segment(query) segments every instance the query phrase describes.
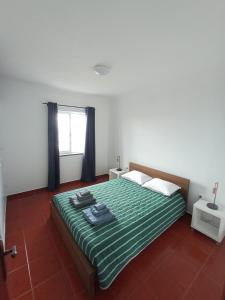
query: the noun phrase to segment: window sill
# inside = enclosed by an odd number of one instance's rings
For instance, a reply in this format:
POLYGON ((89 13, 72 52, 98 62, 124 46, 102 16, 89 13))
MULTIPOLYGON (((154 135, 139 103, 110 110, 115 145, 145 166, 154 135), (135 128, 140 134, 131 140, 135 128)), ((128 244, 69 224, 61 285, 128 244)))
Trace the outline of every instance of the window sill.
POLYGON ((70 153, 68 154, 60 154, 59 156, 61 157, 70 156, 83 155, 83 153, 70 153))

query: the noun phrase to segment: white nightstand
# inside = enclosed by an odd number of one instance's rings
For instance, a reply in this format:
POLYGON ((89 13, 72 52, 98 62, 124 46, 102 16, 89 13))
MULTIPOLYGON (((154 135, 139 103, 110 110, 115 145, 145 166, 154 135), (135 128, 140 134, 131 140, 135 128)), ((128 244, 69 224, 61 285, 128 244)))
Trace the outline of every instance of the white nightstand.
POLYGON ((197 230, 218 242, 219 243, 222 241, 225 235, 225 207, 221 206, 220 204, 218 210, 213 210, 207 207, 207 201, 200 199, 195 203, 193 207, 192 222, 191 227, 197 230))
POLYGON ((124 170, 118 171, 117 170, 115 167, 114 169, 110 169, 109 172, 109 180, 116 179, 122 177, 120 176, 124 174, 128 171, 124 170))

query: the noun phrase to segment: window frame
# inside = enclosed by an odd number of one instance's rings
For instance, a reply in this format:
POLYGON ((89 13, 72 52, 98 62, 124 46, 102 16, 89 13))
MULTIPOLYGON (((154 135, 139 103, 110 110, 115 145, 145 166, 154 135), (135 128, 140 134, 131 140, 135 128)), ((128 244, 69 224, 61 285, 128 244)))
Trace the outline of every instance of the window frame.
MULTIPOLYGON (((71 121, 71 115, 74 114, 81 114, 86 116, 85 110, 83 109, 72 109, 68 110, 68 108, 66 109, 61 108, 59 109, 58 110, 58 114, 60 113, 64 113, 68 115, 69 115, 69 143, 70 151, 60 151, 59 149, 59 155, 60 157, 69 156, 78 155, 82 155, 85 153, 83 152, 73 152, 71 151, 72 147, 72 138, 71 121)), ((58 144, 59 146, 59 142, 58 140, 58 144)), ((58 118, 58 115, 57 116, 58 118)), ((85 152, 85 149, 84 150, 85 152)))

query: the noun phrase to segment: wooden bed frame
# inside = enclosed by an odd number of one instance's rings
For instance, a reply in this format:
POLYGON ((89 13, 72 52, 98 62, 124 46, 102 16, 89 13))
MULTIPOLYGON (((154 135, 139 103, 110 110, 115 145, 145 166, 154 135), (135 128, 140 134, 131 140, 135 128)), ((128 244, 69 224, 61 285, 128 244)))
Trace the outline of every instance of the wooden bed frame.
MULTIPOLYGON (((92 265, 88 259, 74 240, 68 228, 59 213, 53 202, 52 201, 51 210, 51 215, 60 233, 65 245, 69 252, 72 258, 76 268, 85 287, 87 291, 90 296, 94 296, 97 283, 96 268, 92 265)), ((129 163, 129 170, 135 170, 140 171, 154 178, 156 177, 165 180, 175 183, 181 187, 181 193, 183 196, 185 201, 187 201, 188 192, 189 186, 189 180, 181 177, 170 174, 154 169, 134 163, 129 163)))
POLYGON ((142 172, 154 178, 158 178, 172 182, 176 184, 181 187, 181 191, 180 191, 185 201, 187 202, 189 187, 190 180, 185 178, 174 175, 155 169, 150 168, 145 166, 134 163, 131 162, 129 165, 129 169, 130 171, 135 170, 142 172))

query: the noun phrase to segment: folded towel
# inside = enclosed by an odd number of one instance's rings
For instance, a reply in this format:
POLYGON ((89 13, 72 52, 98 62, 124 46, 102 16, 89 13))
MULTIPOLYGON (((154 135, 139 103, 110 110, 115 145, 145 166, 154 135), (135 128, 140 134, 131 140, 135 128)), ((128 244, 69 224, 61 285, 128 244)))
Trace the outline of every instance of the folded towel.
POLYGON ((83 195, 79 192, 77 192, 76 195, 77 199, 80 201, 88 200, 93 198, 93 195, 90 193, 84 196, 81 196, 83 195))
POLYGON ((77 208, 81 208, 86 206, 95 204, 96 203, 96 199, 94 198, 90 199, 92 200, 86 200, 80 201, 76 198, 78 197, 69 197, 70 201, 71 204, 77 208))
POLYGON ((100 210, 95 210, 97 209, 93 206, 92 205, 91 210, 93 215, 95 216, 99 216, 109 212, 109 210, 106 206, 105 208, 100 210))
POLYGON ((79 192, 81 196, 86 196, 91 194, 90 191, 89 191, 86 189, 83 190, 79 192))
POLYGON ((110 211, 109 212, 97 217, 93 215, 91 208, 87 208, 82 211, 83 215, 83 216, 87 221, 88 222, 93 225, 102 225, 110 222, 116 219, 114 214, 110 211))
POLYGON ((73 200, 77 200, 77 197, 75 196, 69 196, 69 199, 71 203, 73 200))
POLYGON ((107 206, 103 203, 98 203, 94 205, 94 207, 97 211, 107 208, 107 206))

